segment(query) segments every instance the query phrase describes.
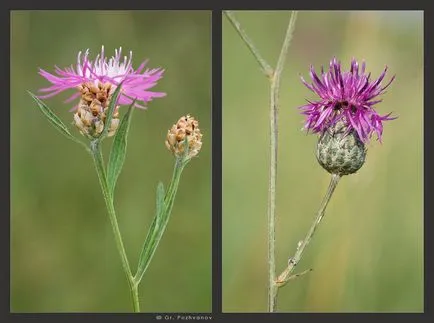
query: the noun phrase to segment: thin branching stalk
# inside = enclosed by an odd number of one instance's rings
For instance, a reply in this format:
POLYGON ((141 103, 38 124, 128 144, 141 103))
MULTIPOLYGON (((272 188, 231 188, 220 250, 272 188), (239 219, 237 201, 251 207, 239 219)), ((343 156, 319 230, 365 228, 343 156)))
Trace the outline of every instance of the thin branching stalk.
POLYGON ((276 193, 277 164, 278 144, 278 114, 279 100, 280 80, 287 54, 294 30, 297 16, 297 10, 291 13, 287 30, 277 64, 274 71, 267 62, 262 57, 259 52, 234 16, 231 11, 225 11, 225 14, 240 36, 256 59, 260 66, 263 73, 268 77, 270 84, 270 102, 269 111, 270 133, 270 158, 269 181, 267 217, 268 217, 268 311, 273 313, 276 309, 278 286, 276 283, 275 254, 275 217, 276 201, 275 197, 276 193))
MULTIPOLYGON (((291 275, 293 271, 301 259, 304 251, 307 246, 311 240, 325 213, 326 208, 340 179, 341 177, 340 175, 332 174, 330 183, 328 189, 315 218, 311 226, 304 239, 299 242, 295 255, 289 259, 287 268, 280 274, 276 282, 279 288, 283 286, 296 275, 291 275)), ((306 271, 296 276, 299 276, 311 270, 306 271)))
POLYGON ((263 73, 268 77, 271 78, 273 74, 273 70, 271 67, 261 55, 253 43, 242 28, 240 23, 237 20, 231 11, 224 11, 225 14, 244 42, 255 58, 259 64, 263 73))

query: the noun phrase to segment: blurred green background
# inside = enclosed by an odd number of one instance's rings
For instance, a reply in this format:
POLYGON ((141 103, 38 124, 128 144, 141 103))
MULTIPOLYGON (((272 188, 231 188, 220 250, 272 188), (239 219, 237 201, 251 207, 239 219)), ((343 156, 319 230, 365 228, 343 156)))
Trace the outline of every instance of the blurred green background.
MULTIPOLYGON (((299 73, 309 80, 309 65, 328 67, 331 58, 336 55, 347 71, 352 57, 366 60, 368 69, 376 79, 386 64, 390 67, 386 80, 396 73, 396 79, 383 97, 384 101, 376 106, 381 115, 392 111, 400 118, 385 123, 383 145, 375 140, 368 145, 367 161, 359 172, 341 180, 329 205, 325 217, 298 266, 298 272, 313 267, 312 272, 290 283, 279 291, 278 310, 284 312, 423 312, 423 41, 423 12, 320 12, 299 12, 295 32, 282 77, 280 100, 278 169, 277 174, 277 272, 283 271, 289 257, 293 255, 298 241, 304 238, 331 178, 317 162, 315 156, 317 137, 300 131, 304 120, 296 108, 315 96, 300 82, 299 73)), ((269 143, 268 108, 269 86, 257 63, 227 19, 223 16, 223 300, 223 312, 265 312, 267 300, 267 214, 269 143)), ((290 12, 237 12, 235 15, 264 57, 272 66, 276 64, 289 19, 290 12)))
MULTIPOLYGON (((12 11, 11 16, 11 306, 11 312, 132 312, 128 287, 115 244, 96 174, 91 159, 81 147, 63 137, 48 123, 25 90, 35 92, 50 83, 37 74, 39 67, 52 72, 55 64, 62 68, 76 63, 78 51, 89 48, 93 59, 104 44, 106 56, 114 54, 114 49, 122 46, 124 53, 133 52, 133 65, 136 69, 142 61, 149 58, 148 67, 164 67, 166 71, 163 78, 153 90, 167 92, 167 97, 150 102, 148 111, 136 110, 132 121, 126 162, 117 185, 115 200, 120 227, 133 272, 136 268, 139 253, 155 210, 155 189, 160 179, 167 186, 171 177, 174 159, 164 145, 167 130, 183 115, 189 113, 198 119, 203 133, 202 153, 185 168, 169 225, 139 289, 142 312, 211 312, 211 12, 204 11, 12 11)), ((72 122, 71 104, 62 103, 72 91, 44 100, 68 125, 72 122)), ((84 139, 71 125, 72 132, 84 139)), ((110 139, 103 147, 108 152, 110 139)))

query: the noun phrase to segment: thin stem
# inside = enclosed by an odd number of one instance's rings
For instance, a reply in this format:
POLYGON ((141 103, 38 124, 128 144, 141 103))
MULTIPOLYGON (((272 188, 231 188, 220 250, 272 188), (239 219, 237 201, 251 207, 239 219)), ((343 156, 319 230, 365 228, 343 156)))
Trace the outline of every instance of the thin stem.
POLYGON ((279 57, 275 71, 270 66, 263 58, 232 13, 231 11, 223 11, 242 39, 256 59, 261 67, 263 73, 269 78, 270 84, 270 104, 269 111, 270 133, 270 159, 269 182, 267 215, 268 221, 268 311, 273 313, 276 309, 278 286, 276 283, 275 257, 275 208, 276 204, 275 199, 277 166, 278 144, 278 114, 279 100, 280 80, 291 39, 294 31, 297 15, 297 11, 292 11, 287 30, 279 57))
POLYGON ((138 287, 135 285, 122 239, 121 233, 118 224, 113 201, 107 182, 106 172, 103 160, 102 153, 99 141, 91 141, 91 155, 93 159, 99 180, 105 202, 109 216, 113 231, 117 248, 122 262, 122 266, 128 282, 131 291, 133 306, 135 312, 140 312, 138 297, 138 293, 133 290, 138 287))
POLYGON ((263 73, 270 78, 273 74, 273 70, 269 64, 263 58, 251 40, 247 35, 243 29, 242 29, 240 24, 235 17, 231 11, 224 11, 225 14, 244 42, 259 64, 263 73))
POLYGON ((133 300, 133 306, 134 312, 140 312, 140 306, 138 292, 138 284, 133 284, 131 287, 131 296, 133 300))
POLYGON ((297 265, 301 259, 304 251, 307 246, 311 240, 313 236, 325 213, 326 208, 340 179, 342 177, 339 175, 333 174, 327 191, 325 197, 324 197, 316 216, 311 226, 304 239, 305 240, 300 241, 295 254, 292 258, 289 259, 287 268, 281 274, 276 281, 276 284, 280 287, 284 286, 291 278, 291 274, 294 269, 297 265))
MULTIPOLYGON (((292 11, 287 29, 285 38, 282 47, 277 64, 275 73, 274 77, 280 77, 280 76, 282 72, 287 55, 290 43, 291 42, 294 30, 298 12, 296 11, 292 11)), ((279 85, 279 80, 278 78, 275 82, 279 85)))
POLYGON ((278 287, 275 282, 276 278, 275 261, 275 210, 276 206, 275 197, 277 173, 278 138, 278 118, 279 98, 280 80, 287 54, 289 46, 295 26, 297 11, 292 11, 287 30, 276 68, 270 83, 270 112, 269 116, 270 126, 270 161, 269 184, 268 211, 268 265, 269 269, 268 302, 268 312, 276 312, 277 297, 278 287))

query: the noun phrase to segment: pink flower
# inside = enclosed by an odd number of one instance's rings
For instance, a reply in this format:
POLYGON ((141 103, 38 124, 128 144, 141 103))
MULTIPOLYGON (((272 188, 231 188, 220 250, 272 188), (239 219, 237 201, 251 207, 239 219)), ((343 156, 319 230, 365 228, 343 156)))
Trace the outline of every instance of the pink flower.
POLYGON ((81 95, 80 89, 81 85, 91 82, 95 85, 109 83, 113 85, 111 88, 113 92, 122 81, 122 86, 121 93, 118 99, 117 105, 129 105, 136 99, 135 107, 142 108, 146 108, 146 103, 152 100, 153 98, 164 97, 167 93, 149 91, 150 88, 154 87, 162 76, 164 70, 160 68, 150 69, 144 69, 147 61, 144 61, 135 71, 132 66, 132 52, 130 51, 129 59, 125 55, 122 61, 121 52, 121 48, 115 51, 115 56, 108 59, 104 55, 104 46, 102 46, 101 54, 98 54, 94 61, 89 59, 89 50, 86 50, 83 57, 81 50, 78 54, 76 67, 68 67, 62 70, 55 65, 55 71, 56 75, 51 74, 42 69, 39 69, 39 74, 48 80, 52 85, 38 91, 48 93, 38 97, 42 99, 51 97, 69 89, 74 89, 78 91, 64 102, 70 102, 81 95), (137 103, 142 101, 144 105, 137 103))

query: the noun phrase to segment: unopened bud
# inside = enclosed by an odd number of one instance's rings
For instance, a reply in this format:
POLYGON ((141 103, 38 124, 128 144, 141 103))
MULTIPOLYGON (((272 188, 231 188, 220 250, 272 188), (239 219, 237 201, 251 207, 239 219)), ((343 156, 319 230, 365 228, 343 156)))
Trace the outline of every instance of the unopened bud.
POLYGON ((202 143, 202 135, 200 131, 198 121, 189 115, 180 118, 177 123, 173 125, 171 129, 168 132, 165 143, 166 147, 177 157, 183 157, 186 147, 185 143, 189 144, 188 145, 188 152, 186 158, 189 159, 197 155, 201 149, 202 143))
POLYGON ((354 173, 362 167, 365 161, 366 155, 366 149, 364 144, 360 139, 356 131, 353 129, 347 133, 347 128, 343 122, 339 121, 334 125, 330 127, 320 136, 317 147, 317 159, 321 166, 331 174, 346 175, 354 173))

